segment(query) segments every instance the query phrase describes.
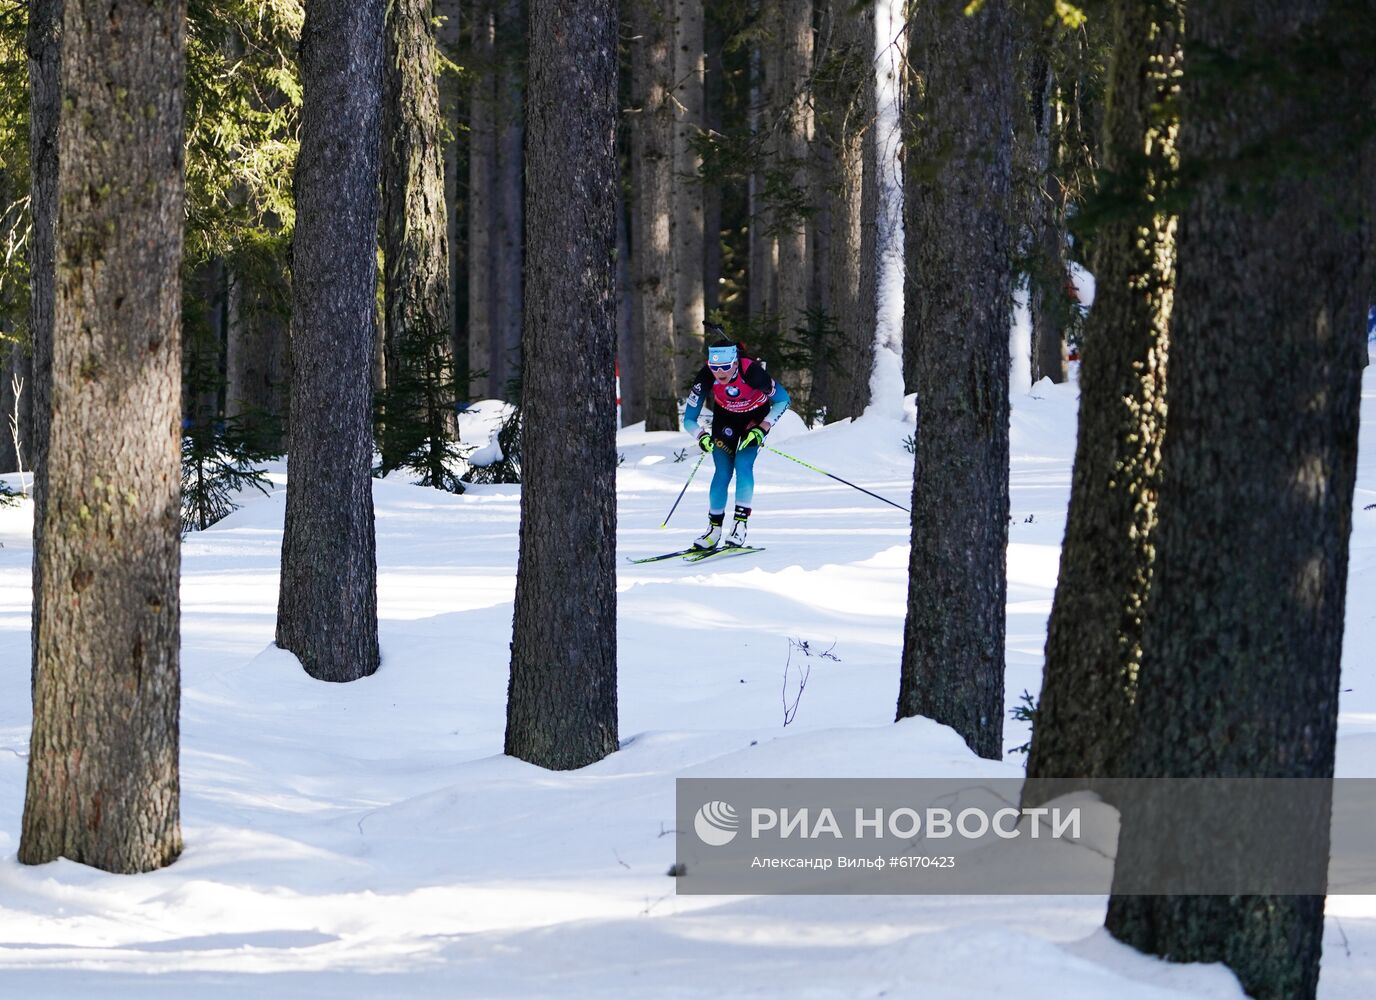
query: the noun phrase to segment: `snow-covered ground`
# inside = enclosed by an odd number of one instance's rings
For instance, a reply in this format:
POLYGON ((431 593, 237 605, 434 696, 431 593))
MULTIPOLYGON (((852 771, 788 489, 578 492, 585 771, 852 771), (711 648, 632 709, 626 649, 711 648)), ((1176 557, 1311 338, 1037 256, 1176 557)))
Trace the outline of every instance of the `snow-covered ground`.
MULTIPOLYGON (((112 876, 64 861, 33 868, 16 864, 29 726, 29 508, 0 510, 0 938, 0 996, 863 997, 1104 999, 1242 996, 1226 968, 1172 965, 1133 953, 1102 932, 1104 897, 677 897, 666 872, 673 859, 675 777, 1018 776, 1023 758, 979 761, 951 731, 923 719, 893 723, 906 589, 907 519, 902 513, 773 454, 762 457, 751 539, 768 551, 719 563, 629 565, 624 559, 680 547, 702 528, 707 476, 701 472, 668 530, 658 527, 691 467, 674 459, 691 438, 630 428, 619 436, 620 753, 577 773, 550 773, 501 755, 519 510, 518 487, 477 487, 459 498, 389 480, 376 483, 382 666, 376 676, 343 686, 312 681, 272 642, 286 470, 275 468, 275 491, 184 543, 182 813, 186 852, 171 868, 142 876, 112 876), (831 650, 836 660, 816 658, 794 722, 785 729, 783 683, 790 638, 831 650)), ((1076 403, 1074 388, 1045 385, 1013 398, 1007 703, 1036 691, 1069 486, 1076 403)), ((1347 776, 1376 773, 1376 510, 1376 382, 1368 370, 1351 571, 1338 769, 1347 776)), ((910 488, 909 420, 877 415, 807 433, 797 421, 781 423, 769 443, 906 505, 910 488)), ((1333 898, 1329 904, 1321 996, 1333 1000, 1376 996, 1376 898, 1333 898)), ((467 440, 481 441, 491 406, 468 419, 467 440)), ((1022 744, 1026 729, 1009 721, 1006 747, 1022 744)))

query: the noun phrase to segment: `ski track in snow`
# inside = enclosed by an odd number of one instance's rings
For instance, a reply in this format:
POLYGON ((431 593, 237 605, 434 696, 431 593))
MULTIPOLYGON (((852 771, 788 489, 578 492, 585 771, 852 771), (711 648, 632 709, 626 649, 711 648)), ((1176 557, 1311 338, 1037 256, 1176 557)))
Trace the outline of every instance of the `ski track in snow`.
MULTIPOLYGON (((519 510, 518 487, 476 487, 460 498, 390 480, 375 483, 383 666, 375 676, 345 686, 314 682, 272 644, 286 467, 273 467, 274 489, 183 546, 183 857, 165 871, 117 877, 64 861, 33 868, 16 864, 29 726, 30 506, 0 510, 0 995, 32 997, 397 996, 1093 998, 1240 998, 1235 979, 1224 967, 1170 965, 1117 944, 1102 931, 1104 897, 676 897, 666 871, 672 861, 675 776, 1019 776, 1023 758, 979 761, 950 730, 923 719, 893 723, 906 592, 908 522, 904 514, 775 455, 762 456, 751 541, 768 549, 747 559, 631 566, 624 559, 679 548, 702 527, 707 480, 699 475, 667 530, 658 527, 690 469, 673 458, 690 436, 622 431, 618 494, 620 753, 576 773, 549 773, 501 755, 519 510), (795 721, 782 727, 781 679, 790 637, 832 649, 838 660, 816 660, 795 721)), ((1073 387, 1044 384, 1013 397, 1007 660, 1007 704, 1036 691, 1069 489, 1076 402, 1073 387)), ((1338 765, 1343 776, 1376 772, 1376 509, 1372 450, 1376 379, 1368 369, 1352 549, 1338 765)), ((911 399, 904 419, 879 414, 809 432, 794 417, 781 423, 768 443, 907 505, 911 487, 911 399)), ((1335 896, 1329 904, 1321 998, 1343 1000, 1376 995, 1376 899, 1335 896)), ((465 440, 482 442, 497 413, 491 404, 465 417, 465 440)), ((1024 742, 1025 726, 1008 721, 1006 747, 1024 742)))

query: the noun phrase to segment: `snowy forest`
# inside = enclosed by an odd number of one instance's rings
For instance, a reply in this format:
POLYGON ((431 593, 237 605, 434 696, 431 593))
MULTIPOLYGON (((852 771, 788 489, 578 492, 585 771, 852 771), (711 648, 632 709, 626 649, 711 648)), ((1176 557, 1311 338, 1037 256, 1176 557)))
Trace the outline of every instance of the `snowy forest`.
MULTIPOLYGON (((1376 235, 1376 0, 56 0, 0 0, 0 709, 0 994, 16 996, 877 997, 1355 1000, 1376 994, 1376 869, 1338 863, 1376 840, 1376 792, 1355 815, 1342 796, 1376 775, 1376 235), (944 780, 1001 789, 1025 836, 1053 803, 1083 807, 1088 826, 1047 858, 1091 857, 1098 888, 1019 889, 1034 862, 986 842, 950 851, 1003 889, 878 889, 840 878, 695 890, 696 858, 737 835, 734 806, 684 797, 709 779, 740 789, 832 789, 838 782, 944 780), (1267 802, 1181 809, 1175 781, 1267 781, 1267 802), (1297 881, 1262 879, 1265 806, 1287 814, 1297 881)), ((791 848, 753 809, 738 830, 791 848)))

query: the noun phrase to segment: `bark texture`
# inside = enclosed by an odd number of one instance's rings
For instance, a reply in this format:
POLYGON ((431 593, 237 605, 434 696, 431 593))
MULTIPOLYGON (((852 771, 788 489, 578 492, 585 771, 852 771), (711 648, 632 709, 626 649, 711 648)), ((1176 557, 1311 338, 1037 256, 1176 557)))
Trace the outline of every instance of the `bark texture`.
MULTIPOLYGON (((388 386, 401 385, 404 367, 413 380, 448 375, 454 365, 450 345, 449 251, 444 184, 444 153, 441 128, 435 40, 432 27, 432 0, 393 0, 389 5, 385 78, 383 167, 385 346, 388 386)), ((456 432, 456 416, 451 400, 438 400, 427 397, 424 416, 428 427, 451 438, 456 432), (450 404, 438 409, 437 401, 450 404)), ((392 467, 407 455, 383 454, 384 467, 392 467)))
POLYGON ((644 410, 642 394, 641 357, 643 346, 638 319, 638 300, 634 286, 628 214, 623 191, 619 190, 616 213, 617 233, 617 345, 616 358, 620 407, 620 427, 644 420, 644 410))
POLYGON ((527 371, 523 394, 523 471, 522 508, 505 752, 550 769, 582 768, 616 750, 615 435, 613 398, 617 81, 617 4, 611 0, 533 0, 531 10, 528 168, 530 177, 528 310, 526 316, 527 371), (577 558, 570 558, 570 539, 582 540, 577 558))
POLYGON ((475 75, 471 84, 468 141, 468 186, 466 255, 468 263, 468 366, 475 376, 470 380, 471 394, 475 400, 500 396, 501 387, 493 376, 492 333, 495 310, 493 298, 493 228, 497 210, 493 180, 496 169, 496 136, 495 13, 492 0, 472 0, 472 16, 470 61, 475 75))
POLYGON ((818 135, 830 152, 831 170, 824 193, 830 217, 826 275, 831 313, 840 332, 833 363, 827 367, 826 394, 828 420, 859 417, 869 403, 877 314, 877 185, 866 174, 875 167, 875 155, 866 149, 875 143, 876 98, 873 65, 875 57, 874 4, 855 5, 846 0, 831 0, 827 51, 818 74, 818 135))
MULTIPOLYGON (((809 307, 811 291, 807 212, 813 208, 809 163, 814 124, 809 86, 813 55, 812 0, 775 0, 778 18, 773 30, 778 31, 778 81, 772 92, 775 125, 778 131, 774 169, 789 193, 790 206, 773 214, 778 247, 777 294, 777 317, 785 336, 794 336, 794 331, 807 326, 806 312, 809 307)), ((783 372, 784 379, 804 398, 810 393, 811 372, 783 372)))
POLYGON ((475 395, 506 399, 510 381, 519 374, 523 305, 524 130, 523 107, 525 80, 525 8, 521 0, 476 0, 473 4, 471 101, 469 146, 468 257, 469 265, 469 335, 470 369, 487 371, 487 377, 475 380, 475 395))
POLYGON ((1027 221, 1031 228, 1030 256, 1031 376, 1033 384, 1046 377, 1059 384, 1067 379, 1064 333, 1068 318, 1065 199, 1059 176, 1059 87, 1046 50, 1052 42, 1049 38, 1039 46, 1029 74, 1030 105, 1029 118, 1033 168, 1032 195, 1027 221))
MULTIPOLYGON (((1329 778, 1333 768, 1362 367, 1365 362, 1364 314, 1372 277, 1372 226, 1357 178, 1369 176, 1370 140, 1350 126, 1371 108, 1371 5, 1354 21, 1352 4, 1319 0, 1238 0, 1190 6, 1187 17, 1180 139, 1181 175, 1192 182, 1179 227, 1177 282, 1171 334, 1169 430, 1164 443, 1154 576, 1144 634, 1133 772, 1140 776, 1329 778)), ((1318 978, 1324 899, 1318 896, 1115 896, 1109 902, 1107 927, 1118 939, 1175 961, 1225 961, 1250 997, 1272 1000, 1314 997, 1318 978)), ((1189 830, 1162 837, 1148 799, 1125 811, 1118 855, 1118 873, 1191 865, 1189 830)), ((1313 857, 1322 867, 1328 848, 1328 815, 1320 809, 1311 817, 1313 857)))
MULTIPOLYGON (((439 102, 444 171, 445 230, 449 254, 449 300, 451 304, 451 353, 461 362, 467 346, 460 339, 460 304, 464 298, 465 264, 460 245, 463 186, 461 179, 462 158, 458 139, 461 104, 461 89, 455 73, 442 73, 439 82, 439 102)), ((439 52, 444 58, 458 63, 462 62, 463 0, 434 0, 434 14, 438 21, 436 35, 439 52)), ((460 377, 459 388, 466 388, 460 377)))
MULTIPOLYGON (((31 370, 30 402, 32 425, 29 462, 34 471, 32 494, 34 502, 32 579, 33 593, 40 593, 44 570, 38 557, 41 546, 46 498, 47 452, 51 418, 53 313, 55 293, 58 160, 58 130, 61 102, 61 42, 64 0, 32 0, 29 6, 26 42, 28 57, 30 106, 30 212, 33 227, 30 239, 30 311, 29 315, 31 370)), ((40 601, 33 601, 31 633, 31 667, 36 672, 41 621, 40 601)))
POLYGON ((673 74, 675 123, 673 140, 675 301, 674 314, 677 366, 676 386, 686 387, 700 366, 704 345, 704 292, 703 269, 704 222, 704 188, 698 176, 701 159, 692 145, 704 129, 704 0, 674 0, 673 74))
POLYGON ((493 392, 498 398, 510 399, 509 385, 520 376, 524 311, 524 154, 525 126, 524 122, 526 10, 523 0, 502 0, 496 14, 496 95, 494 128, 495 154, 492 197, 498 214, 492 232, 494 310, 491 355, 493 392))
MULTIPOLYGON (((776 272, 778 263, 778 246, 773 230, 773 216, 769 199, 766 195, 768 162, 770 158, 772 121, 769 111, 778 70, 777 41, 772 35, 757 32, 750 51, 749 62, 750 83, 749 126, 757 144, 756 167, 749 175, 747 193, 749 218, 748 267, 748 315, 752 324, 760 324, 777 310, 776 272)), ((752 15, 766 26, 777 22, 776 0, 750 0, 752 15)))
POLYGON ((264 270, 250 272, 231 270, 228 282, 226 365, 226 415, 239 418, 265 448, 284 451, 287 443, 290 374, 288 305, 290 294, 285 275, 264 270))
POLYGON ((647 431, 678 430, 678 346, 675 321, 676 269, 672 231, 674 200, 674 134, 672 24, 663 0, 633 0, 637 43, 632 57, 642 62, 635 75, 645 89, 639 94, 640 118, 638 144, 637 206, 641 244, 637 253, 636 279, 644 341, 642 361, 643 393, 647 431))
POLYGON ((967 17, 958 4, 921 4, 909 25, 909 61, 917 80, 904 116, 906 229, 905 342, 910 344, 918 413, 909 587, 897 717, 923 715, 953 727, 981 757, 1001 758, 1002 740, 1008 489, 1009 324, 1012 290, 1011 234, 1012 12, 1005 0, 989 0, 967 17))
POLYGON ((1140 666, 1144 611, 1152 577, 1161 457, 1166 415, 1166 368, 1175 266, 1175 217, 1161 208, 1177 172, 1176 117, 1160 113, 1178 98, 1184 6, 1175 0, 1131 1, 1114 4, 1114 52, 1105 129, 1103 197, 1112 199, 1109 218, 1097 234, 1097 296, 1086 327, 1080 376, 1080 417, 1069 510, 1046 646, 1046 665, 1027 770, 1029 778, 1124 777, 1133 740, 1133 705, 1140 666))
POLYGON ((621 423, 625 426, 645 419, 643 359, 645 340, 643 329, 643 311, 639 285, 643 223, 641 195, 635 182, 640 172, 642 140, 640 99, 644 92, 645 61, 639 51, 642 40, 634 35, 640 23, 637 3, 626 3, 621 6, 623 46, 619 54, 630 92, 621 121, 620 142, 632 182, 621 187, 618 214, 618 336, 617 361, 622 402, 621 423))
POLYGON ((178 745, 179 651, 180 326, 183 207, 183 111, 184 3, 127 6, 110 0, 69 0, 63 12, 60 78, 64 120, 57 151, 56 204, 62 205, 62 227, 57 235, 52 330, 52 403, 43 522, 36 559, 43 571, 38 585, 33 727, 19 861, 35 865, 63 857, 112 872, 145 872, 171 863, 180 854, 178 745))
POLYGON ((375 543, 371 486, 372 434, 371 415, 374 348, 384 39, 383 0, 308 0, 301 46, 304 97, 295 189, 298 218, 293 247, 293 320, 290 460, 277 627, 277 645, 296 654, 311 677, 346 682, 375 672, 378 662, 375 543))

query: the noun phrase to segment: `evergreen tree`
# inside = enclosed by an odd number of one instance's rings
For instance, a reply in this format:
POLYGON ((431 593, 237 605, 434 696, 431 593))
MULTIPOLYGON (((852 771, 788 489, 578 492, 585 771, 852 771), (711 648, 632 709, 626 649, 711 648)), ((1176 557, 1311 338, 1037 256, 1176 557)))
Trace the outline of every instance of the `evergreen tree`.
POLYGON ((869 402, 877 313, 877 184, 875 154, 875 30, 873 1, 830 0, 817 73, 817 128, 819 140, 829 153, 823 193, 830 221, 826 273, 830 313, 840 334, 835 345, 835 363, 824 368, 815 381, 824 385, 828 420, 860 416, 869 402))
POLYGON ((957 4, 920 4, 907 27, 913 86, 904 116, 906 229, 905 360, 917 389, 918 416, 907 615, 905 622, 898 718, 921 715, 952 726, 980 756, 1001 759, 1008 510, 1009 329, 1012 289, 1011 237, 1012 13, 1005 0, 988 0, 968 15, 957 4))
POLYGON ((1177 167, 1176 134, 1183 4, 1175 0, 1125 0, 1113 6, 1114 47, 1100 196, 1088 211, 1103 220, 1095 239, 1097 292, 1082 346, 1080 418, 1070 502, 1056 592, 1048 627, 1045 671, 1028 762, 1028 778, 1124 777, 1134 732, 1133 707, 1140 666, 1142 630, 1153 565, 1161 451, 1165 430, 1166 364, 1175 267, 1175 216, 1167 210, 1177 167))
MULTIPOLYGON (((260 443, 276 435, 264 434, 262 421, 248 421, 239 415, 223 417, 217 408, 195 412, 183 418, 181 445, 181 527, 184 532, 204 530, 238 508, 237 497, 244 489, 255 488, 267 496, 267 477, 260 464, 273 456, 260 443)), ((189 395, 216 400, 225 387, 219 364, 219 357, 204 351, 184 350, 183 379, 189 395)), ((184 329, 184 336, 194 337, 198 329, 193 325, 184 329)))
POLYGON ((379 440, 384 471, 404 465, 421 467, 426 485, 461 490, 445 461, 455 453, 457 392, 451 344, 447 227, 437 55, 430 16, 431 0, 399 0, 389 6, 385 96, 383 178, 386 389, 382 395, 382 433, 379 440))
POLYGON ((639 109, 637 127, 635 175, 638 245, 633 249, 637 297, 641 307, 640 323, 643 340, 641 363, 646 430, 679 430, 680 366, 675 303, 679 262, 675 260, 672 224, 674 216, 674 147, 675 113, 673 98, 673 0, 632 0, 634 81, 639 85, 633 97, 639 109))
POLYGON ((547 768, 568 769, 591 764, 617 749, 616 668, 615 470, 616 466, 613 385, 615 329, 614 280, 618 18, 615 0, 533 0, 531 8, 528 169, 530 208, 527 218, 528 275, 523 394, 523 489, 505 752, 547 768))
MULTIPOLYGON (((807 311, 814 306, 811 277, 812 263, 809 253, 809 222, 816 210, 811 165, 814 124, 810 87, 813 51, 813 0, 769 0, 774 42, 771 64, 777 78, 771 86, 769 111, 775 134, 769 148, 773 155, 767 182, 775 188, 771 225, 777 248, 775 314, 780 330, 789 331, 808 328, 807 311)), ((781 376, 801 394, 810 392, 812 373, 806 370, 784 369, 781 376)))
POLYGON ((674 290, 674 334, 677 368, 676 385, 687 386, 699 368, 704 344, 702 326, 705 315, 703 275, 704 249, 704 188, 699 176, 700 160, 698 148, 704 125, 704 0, 672 0, 672 69, 674 125, 672 175, 674 290))
POLYGON ((129 5, 107 0, 67 0, 62 23, 60 77, 66 117, 58 135, 54 204, 62 204, 62 227, 56 231, 52 333, 52 401, 41 530, 38 534, 33 728, 19 861, 37 865, 62 857, 114 872, 148 871, 172 862, 180 852, 178 748, 179 680, 179 611, 178 454, 183 178, 184 3, 129 5))
POLYGON ((475 374, 475 395, 501 397, 519 365, 523 310, 524 110, 526 14, 524 0, 476 0, 472 5, 471 50, 466 69, 471 69, 470 100, 468 222, 468 366, 475 374))
MULTIPOLYGON (((1364 320, 1376 259, 1366 227, 1375 98, 1368 66, 1376 37, 1370 4, 1331 0, 1234 0, 1188 6, 1178 146, 1185 201, 1180 214, 1175 299, 1171 322, 1168 431, 1163 444, 1156 554, 1143 636, 1131 774, 1142 777, 1332 778, 1362 372, 1366 359, 1364 320)), ((1130 896, 1114 892, 1105 923, 1116 938, 1175 961, 1226 962, 1250 997, 1267 1000, 1315 997, 1323 932, 1323 896, 1130 896)), ((1187 836, 1162 833, 1150 795, 1124 807, 1114 882, 1163 867, 1205 880, 1187 836)), ((1327 809, 1309 814, 1309 862, 1325 868, 1329 833, 1327 809)))
POLYGON ((291 391, 289 469, 277 626, 277 645, 296 654, 311 677, 344 682, 374 673, 378 665, 375 541, 372 494, 372 372, 374 359, 382 99, 385 18, 383 0, 308 0, 301 44, 301 69, 304 86, 300 150, 295 176, 296 224, 292 263, 293 382, 291 391))

